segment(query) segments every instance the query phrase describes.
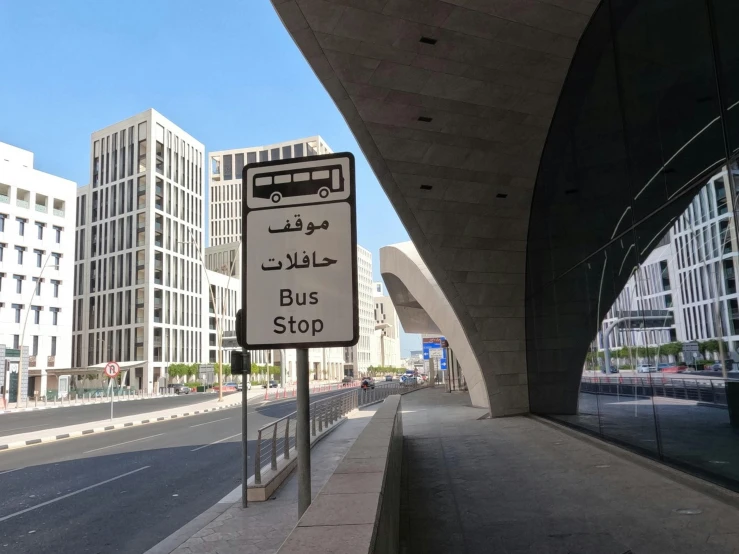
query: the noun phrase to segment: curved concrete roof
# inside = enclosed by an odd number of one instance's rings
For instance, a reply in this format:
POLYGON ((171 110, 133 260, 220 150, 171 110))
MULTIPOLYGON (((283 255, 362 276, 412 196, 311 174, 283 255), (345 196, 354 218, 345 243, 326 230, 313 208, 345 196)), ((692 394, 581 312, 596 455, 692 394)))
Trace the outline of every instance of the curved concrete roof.
POLYGON ((505 413, 528 412, 524 311, 526 251, 529 212, 540 157, 558 98, 579 39, 599 1, 595 0, 447 0, 272 0, 279 15, 316 74, 338 106, 413 241, 454 310, 489 382, 507 398, 505 413))
POLYGON ((476 356, 467 338, 465 331, 432 275, 421 258, 412 242, 406 242, 383 247, 380 251, 380 268, 385 284, 405 331, 415 333, 428 333, 439 332, 447 338, 462 368, 473 405, 491 410, 492 415, 504 415, 506 408, 506 399, 499 396, 497 388, 490 396, 476 356))

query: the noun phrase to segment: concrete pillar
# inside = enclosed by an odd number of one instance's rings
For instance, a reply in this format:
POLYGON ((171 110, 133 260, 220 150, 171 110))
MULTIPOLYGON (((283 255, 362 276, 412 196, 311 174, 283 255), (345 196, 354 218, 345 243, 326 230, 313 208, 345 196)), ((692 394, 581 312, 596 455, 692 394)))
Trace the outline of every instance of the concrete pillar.
POLYGON ((41 372, 40 387, 39 392, 40 396, 44 396, 46 395, 48 378, 47 371, 46 369, 42 369, 41 372))

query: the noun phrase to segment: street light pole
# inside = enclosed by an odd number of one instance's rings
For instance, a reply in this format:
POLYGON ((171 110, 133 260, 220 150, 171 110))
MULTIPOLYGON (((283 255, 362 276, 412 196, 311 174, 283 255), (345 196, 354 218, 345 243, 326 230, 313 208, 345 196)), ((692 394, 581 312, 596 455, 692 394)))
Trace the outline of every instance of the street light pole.
MULTIPOLYGON (((37 281, 32 288, 32 293, 26 313, 20 339, 19 346, 20 360, 18 372, 18 392, 16 398, 16 403, 19 403, 19 397, 22 392, 23 353, 24 340, 28 317, 30 313, 33 300, 36 296, 36 292, 39 286, 44 273, 52 254, 49 254, 43 266, 37 281)), ((55 263, 52 267, 59 269, 59 265, 55 263)), ((28 388, 26 394, 26 401, 27 397, 28 388)))
MULTIPOLYGON (((202 253, 199 246, 192 235, 192 233, 188 228, 188 232, 190 235, 190 240, 189 242, 195 246, 201 264, 208 288, 211 300, 213 304, 216 322, 217 345, 219 354, 218 358, 219 374, 219 384, 218 401, 223 402, 223 383, 222 366, 220 353, 222 349, 222 336, 220 332, 220 319, 218 316, 218 306, 207 274, 207 270, 203 258, 202 253)), ((189 241, 178 241, 178 244, 187 244, 189 241)))

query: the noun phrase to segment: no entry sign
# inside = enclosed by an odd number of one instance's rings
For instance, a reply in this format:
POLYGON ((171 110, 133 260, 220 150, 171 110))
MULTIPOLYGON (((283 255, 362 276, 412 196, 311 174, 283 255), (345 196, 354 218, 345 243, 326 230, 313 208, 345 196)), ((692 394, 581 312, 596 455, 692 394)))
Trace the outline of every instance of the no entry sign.
POLYGON ((120 371, 119 364, 113 361, 106 363, 104 370, 105 375, 111 378, 116 377, 120 371))
POLYGON ((353 154, 342 153, 246 165, 243 171, 243 249, 244 277, 242 282, 245 346, 252 349, 326 347, 355 345, 359 338, 356 251, 356 211, 353 154))

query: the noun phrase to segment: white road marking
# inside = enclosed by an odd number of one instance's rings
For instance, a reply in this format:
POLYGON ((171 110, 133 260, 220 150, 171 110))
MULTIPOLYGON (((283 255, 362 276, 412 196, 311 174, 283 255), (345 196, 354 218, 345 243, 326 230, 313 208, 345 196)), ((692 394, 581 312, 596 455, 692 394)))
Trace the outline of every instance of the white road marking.
POLYGON ((237 434, 224 438, 209 444, 201 446, 197 448, 191 450, 191 452, 194 452, 205 448, 209 446, 214 445, 239 436, 241 435, 241 433, 237 433, 237 434))
POLYGON ((17 469, 13 469, 0 472, 0 476, 1 475, 8 473, 14 472, 25 468, 15 468, 17 469))
POLYGON ((223 421, 230 419, 232 418, 224 418, 222 419, 214 420, 212 421, 194 425, 190 426, 190 428, 198 427, 201 426, 216 422, 223 421))
POLYGON ((0 518, 0 522, 8 520, 12 518, 45 506, 95 488, 128 476, 139 472, 149 468, 151 466, 145 466, 137 469, 101 482, 55 498, 53 499, 36 505, 0 518))
POLYGON ((163 435, 164 433, 154 435, 136 439, 115 444, 95 449, 88 451, 83 452, 85 453, 90 453, 114 447, 131 443, 149 439, 163 435))

